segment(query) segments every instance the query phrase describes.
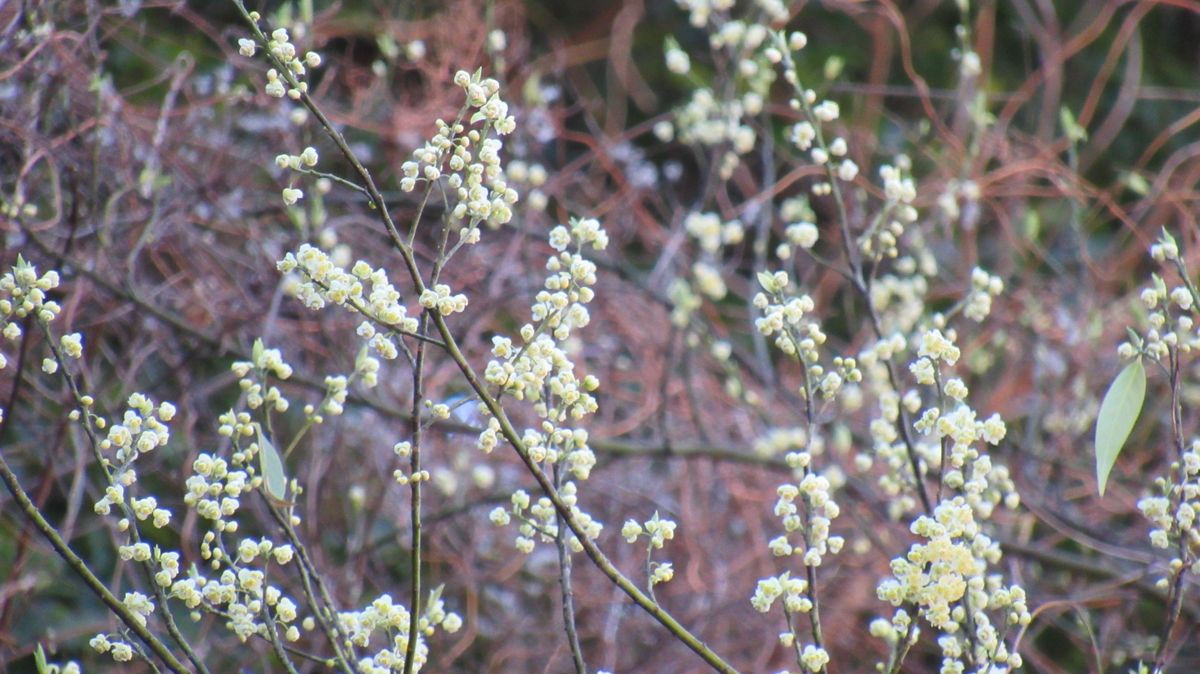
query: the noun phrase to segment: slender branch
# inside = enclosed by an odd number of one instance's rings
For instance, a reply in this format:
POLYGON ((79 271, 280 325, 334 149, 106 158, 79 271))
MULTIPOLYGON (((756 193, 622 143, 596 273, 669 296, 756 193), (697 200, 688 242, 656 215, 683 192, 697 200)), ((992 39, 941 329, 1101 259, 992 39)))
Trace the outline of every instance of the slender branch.
MULTIPOLYGON (((1167 615, 1155 654, 1153 672, 1159 674, 1164 671, 1168 663, 1168 647, 1172 634, 1180 616, 1186 587, 1182 581, 1188 566, 1184 565, 1172 571, 1168 594, 1167 615)), ((1170 370, 1172 443, 1178 458, 1182 458, 1184 451, 1184 439, 1182 421, 1180 366, 1180 355, 1175 347, 1169 347, 1168 351, 1170 370)), ((1188 557, 1188 547, 1187 532, 1180 531, 1179 540, 1179 559, 1184 560, 1188 557)), ((1181 487, 1187 480, 1187 473, 1181 461, 1179 469, 1181 487)), ((1178 508, 1172 503, 1172 510, 1178 508)), ((1181 271, 1186 271, 1181 265, 1181 271)))
POLYGON ((139 616, 126 607, 92 572, 84 561, 74 552, 42 514, 21 486, 20 482, 0 452, 0 477, 26 516, 57 552, 94 593, 145 645, 152 652, 162 660, 169 670, 178 674, 188 674, 190 670, 180 662, 165 644, 142 624, 139 616))
POLYGON ((267 500, 265 494, 260 494, 269 512, 283 530, 291 545, 295 548, 296 556, 300 563, 301 580, 307 600, 314 613, 318 623, 334 651, 334 656, 343 674, 352 674, 357 670, 352 664, 352 659, 356 659, 353 645, 347 641, 344 645, 337 625, 334 605, 305 547, 297 535, 286 515, 267 500), (349 654, 344 651, 343 646, 350 649, 349 654))
MULTIPOLYGON (((861 256, 853 244, 848 215, 838 176, 830 162, 826 161, 823 165, 825 176, 833 194, 837 211, 837 223, 840 229, 842 250, 850 270, 850 283, 860 295, 865 304, 870 322, 877 339, 883 339, 881 322, 871 294, 871 277, 865 274, 861 256)), ((932 514, 933 506, 924 481, 915 441, 912 436, 911 420, 905 406, 899 405, 899 424, 913 476, 913 486, 918 495, 925 513, 932 514)), ((797 71, 788 46, 781 41, 779 46, 782 53, 785 70, 793 74, 792 81, 795 95, 808 119, 812 121, 815 136, 813 142, 830 156, 820 124, 805 93, 794 75, 797 71)), ((899 394, 902 390, 896 364, 890 358, 885 360, 890 386, 899 394)))
MULTIPOLYGON (((94 426, 90 409, 83 403, 84 395, 82 388, 68 367, 68 360, 55 340, 48 321, 38 319, 37 323, 56 362, 62 377, 67 383, 77 409, 82 410, 81 421, 97 462, 109 485, 117 484, 101 453, 101 444, 94 426)), ((161 609, 160 614, 170 637, 180 648, 196 670, 202 674, 209 674, 208 668, 195 652, 175 621, 165 589, 154 580, 151 567, 149 562, 138 564, 161 609)), ((116 504, 129 524, 128 535, 133 544, 138 545, 142 543, 138 519, 131 510, 127 501, 123 498, 116 504)), ((133 462, 129 458, 127 465, 133 462)))
MULTIPOLYGON (((421 454, 422 428, 420 417, 420 409, 423 398, 423 369, 425 354, 425 342, 417 342, 412 378, 413 384, 413 397, 411 409, 411 440, 410 473, 411 503, 410 507, 411 537, 410 563, 412 576, 410 598, 408 636, 403 673, 412 674, 414 670, 420 613, 421 590, 422 536, 421 508, 422 504, 421 454)), ((428 311, 422 315, 420 333, 425 334, 428 329, 428 311)))
POLYGON ((279 637, 275 617, 272 613, 269 605, 265 605, 264 609, 267 614, 266 626, 267 628, 267 638, 276 654, 286 670, 290 674, 299 674, 290 658, 288 657, 288 653, 279 637))
POLYGON ((366 189, 358 184, 334 174, 304 167, 293 169, 299 173, 319 178, 324 178, 359 192, 363 194, 367 194, 366 189))
POLYGON ((792 612, 785 607, 784 610, 785 621, 789 631, 793 638, 792 643, 796 658, 797 663, 799 667, 799 671, 804 671, 806 668, 803 661, 803 652, 801 646, 801 640, 797 638, 792 612))
POLYGON ((737 670, 727 663, 621 573, 587 535, 583 527, 544 473, 531 458, 521 436, 503 410, 483 384, 460 350, 443 316, 433 313, 433 319, 446 344, 447 351, 487 409, 500 423, 503 436, 507 439, 549 499, 579 540, 585 552, 599 570, 603 573, 640 607, 649 614, 717 671, 727 674, 736 674, 737 670))
MULTIPOLYGON (((599 569, 637 604, 716 670, 725 674, 736 674, 736 670, 654 602, 623 574, 588 537, 585 530, 544 473, 530 457, 521 437, 499 404, 483 384, 461 351, 443 316, 432 310, 429 315, 445 343, 445 349, 489 411, 500 422, 502 432, 570 528, 575 533, 588 556, 599 569)), ((398 231, 374 180, 340 133, 307 93, 301 90, 299 100, 314 116, 352 167, 366 189, 371 203, 402 259, 418 295, 425 292, 426 287, 412 250, 398 231)), ((243 0, 232 0, 249 24, 255 35, 264 44, 268 43, 266 37, 245 8, 243 0)), ((280 67, 280 74, 294 86, 298 83, 287 67, 280 67)), ((268 52, 268 58, 277 61, 268 52)))
MULTIPOLYGON (((571 576, 572 570, 572 562, 567 544, 564 521, 561 515, 557 515, 557 528, 554 536, 558 555, 560 588, 562 596, 562 611, 565 630, 576 674, 588 674, 576 626, 574 601, 571 576)), ((553 470, 556 487, 561 487, 562 477, 559 464, 555 463, 553 470)))
POLYGON ((903 638, 895 644, 886 670, 887 674, 897 674, 908 653, 915 641, 914 637, 917 623, 919 616, 914 613, 909 616, 910 620, 903 638))

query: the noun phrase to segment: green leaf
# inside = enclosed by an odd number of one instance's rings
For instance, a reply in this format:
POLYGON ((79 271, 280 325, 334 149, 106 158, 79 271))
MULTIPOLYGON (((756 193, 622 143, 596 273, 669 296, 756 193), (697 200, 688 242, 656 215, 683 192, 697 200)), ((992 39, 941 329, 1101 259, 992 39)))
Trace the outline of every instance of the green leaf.
POLYGON ((1068 108, 1064 106, 1060 108, 1060 122, 1069 140, 1073 143, 1087 140, 1088 135, 1086 129, 1079 124, 1074 116, 1068 108))
POLYGON ((427 607, 435 605, 439 601, 446 585, 442 584, 430 591, 427 607))
POLYGON ((777 291, 776 285, 774 279, 774 275, 768 271, 759 271, 757 274, 757 278, 761 287, 769 293, 773 293, 777 291))
POLYGON ((845 58, 838 55, 833 55, 827 58, 823 68, 823 74, 826 81, 832 81, 838 78, 844 69, 845 63, 845 58))
POLYGON ((38 644, 34 652, 35 663, 36 671, 40 674, 48 674, 49 669, 44 650, 41 644, 38 644))
POLYGON ((1113 382, 1105 395, 1098 414, 1095 436, 1097 482, 1100 496, 1104 495, 1109 474, 1143 407, 1146 384, 1145 370, 1139 357, 1124 368, 1113 382))
POLYGON ((258 431, 258 437, 260 465, 263 477, 263 485, 268 497, 278 504, 284 504, 288 503, 287 494, 287 481, 282 460, 276 448, 259 426, 258 431))
POLYGON ((263 355, 265 348, 262 338, 257 338, 253 344, 252 349, 252 358, 254 367, 258 367, 263 355))
POLYGON ((1139 196, 1144 196, 1148 194, 1151 188, 1150 184, 1145 177, 1138 173, 1134 172, 1129 172, 1124 175, 1124 181, 1125 186, 1139 196))

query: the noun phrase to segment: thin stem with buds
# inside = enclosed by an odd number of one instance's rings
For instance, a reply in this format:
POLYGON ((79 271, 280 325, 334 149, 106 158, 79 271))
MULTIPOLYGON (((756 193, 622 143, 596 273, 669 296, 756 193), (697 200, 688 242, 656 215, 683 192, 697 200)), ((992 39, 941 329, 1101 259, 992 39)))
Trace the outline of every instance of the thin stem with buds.
MULTIPOLYGON (((547 476, 531 458, 520 434, 511 423, 503 409, 478 376, 460 349, 444 317, 438 311, 428 311, 429 315, 444 343, 444 348, 490 414, 499 420, 502 434, 509 442, 567 525, 578 538, 586 554, 600 570, 638 605, 718 672, 736 674, 736 670, 642 591, 624 575, 587 535, 586 531, 547 476)), ((369 200, 386 231, 400 255, 418 296, 427 290, 412 248, 400 233, 373 178, 340 133, 305 91, 300 91, 299 100, 314 116, 352 167, 367 192, 369 200)), ((264 45, 268 40, 240 0, 232 0, 259 39, 264 45)), ((293 87, 298 83, 288 68, 280 68, 280 73, 293 87)))

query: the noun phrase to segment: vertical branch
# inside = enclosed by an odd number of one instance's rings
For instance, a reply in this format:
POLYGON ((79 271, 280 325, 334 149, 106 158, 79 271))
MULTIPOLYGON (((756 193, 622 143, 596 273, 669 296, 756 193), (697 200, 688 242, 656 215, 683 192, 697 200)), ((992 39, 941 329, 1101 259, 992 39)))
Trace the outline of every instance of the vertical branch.
MULTIPOLYGON (((820 606, 818 594, 816 567, 805 563, 806 579, 808 583, 807 593, 812 605, 810 616, 810 627, 814 644, 817 648, 824 649, 824 643, 820 615, 820 606)), ((807 434, 810 444, 814 435, 816 426, 815 421, 814 396, 816 395, 815 383, 809 363, 805 362, 797 349, 798 358, 804 367, 805 395, 805 411, 807 434)), ((811 499, 806 494, 805 501, 807 514, 804 530, 804 535, 806 547, 812 547, 811 526, 814 507, 811 499)), ((798 344, 794 334, 789 333, 794 344, 798 344)), ((790 628, 791 620, 789 615, 788 622, 790 628)))
POLYGON ((897 642, 892 652, 888 667, 886 669, 887 674, 898 674, 903 663, 915 640, 918 615, 915 613, 911 615, 906 631, 901 640, 897 642))
POLYGON ((300 575, 306 598, 315 615, 317 622, 334 652, 334 657, 343 674, 350 674, 357 669, 351 664, 356 657, 353 645, 347 639, 344 650, 341 634, 338 628, 334 604, 306 548, 296 533, 287 515, 268 501, 263 493, 263 499, 268 511, 283 530, 293 548, 300 563, 300 575))
MULTIPOLYGON (((406 648, 403 674, 410 674, 414 671, 422 589, 422 552, 423 548, 421 511, 422 501, 421 445, 423 437, 421 422, 421 407, 424 400, 424 368, 425 350, 429 333, 429 315, 434 309, 426 309, 422 315, 419 330, 422 339, 418 340, 413 358, 413 399, 411 409, 412 448, 410 456, 411 490, 410 512, 412 546, 410 554, 412 577, 410 600, 409 639, 406 648)), ((438 252, 432 272, 430 285, 436 284, 447 259, 447 248, 450 231, 448 224, 443 220, 438 252)), ((410 251, 427 202, 433 191, 433 182, 427 188, 419 209, 410 228, 408 243, 410 251)), ((459 120, 464 115, 460 111, 459 120)))
MULTIPOLYGON (((849 269, 849 280, 864 302, 872 329, 877 339, 882 339, 882 325, 871 294, 871 276, 865 273, 862 258, 854 244, 849 222, 849 217, 839 179, 831 163, 827 161, 823 165, 825 176, 830 186, 837 212, 837 222, 841 236, 842 251, 849 269)), ((913 476, 913 486, 918 495, 925 513, 932 514, 933 505, 923 478, 915 441, 912 436, 911 418, 902 404, 899 409, 900 420, 899 424, 913 476)), ((814 129, 814 144, 828 154, 829 149, 821 129, 821 125, 796 76, 796 68, 788 45, 781 37, 779 45, 788 81, 793 84, 795 98, 799 101, 802 110, 814 129)), ((891 387, 899 394, 902 390, 896 364, 890 359, 885 360, 891 387)))
MULTIPOLYGON (((422 537, 421 506, 422 502, 421 455, 422 430, 421 425, 421 405, 423 398, 423 369, 425 353, 425 341, 417 341, 413 371, 413 398, 411 410, 412 446, 410 457, 411 489, 410 514, 412 539, 411 543, 410 562, 412 577, 410 597, 409 628, 403 674, 412 674, 414 669, 420 612, 421 590, 422 537)), ((420 331, 423 335, 428 333, 428 311, 422 315, 420 331)), ((414 222, 413 231, 417 228, 414 222)))
POLYGON ((288 655, 288 653, 279 637, 275 617, 270 609, 269 605, 264 608, 267 614, 267 619, 266 623, 267 631, 267 638, 277 656, 289 674, 298 674, 295 666, 288 655))
MULTIPOLYGON (((561 514, 556 514, 557 523, 555 541, 558 554, 560 587, 562 596, 562 609, 564 626, 576 674, 588 674, 576 627, 571 575, 572 565, 566 537, 567 528, 561 514)), ((555 488, 560 488, 562 484, 562 476, 559 465, 555 463, 553 469, 555 488)))
MULTIPOLYGON (((1173 632, 1181 613, 1186 586, 1183 582, 1187 567, 1186 562, 1177 569, 1172 569, 1168 594, 1166 618, 1155 654, 1153 672, 1159 674, 1165 670, 1168 660, 1168 646, 1173 632)), ((1176 455, 1180 460, 1183 456, 1184 439, 1182 421, 1180 366, 1180 355, 1176 346, 1168 349, 1170 372, 1172 445, 1176 455)), ((1180 532, 1179 541, 1179 559, 1182 561, 1187 559, 1189 543, 1186 532, 1180 532)), ((1187 474, 1181 460, 1178 467, 1181 488, 1187 479, 1187 474)), ((1172 512, 1179 507, 1172 502, 1172 512)), ((1169 494, 1169 498, 1174 502, 1175 494, 1169 494)))

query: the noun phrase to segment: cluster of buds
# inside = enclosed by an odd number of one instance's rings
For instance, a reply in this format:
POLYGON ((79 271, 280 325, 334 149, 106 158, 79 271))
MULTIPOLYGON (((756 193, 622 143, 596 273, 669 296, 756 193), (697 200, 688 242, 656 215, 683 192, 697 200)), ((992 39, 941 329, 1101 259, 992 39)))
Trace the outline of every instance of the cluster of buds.
POLYGON ((415 190, 419 182, 433 183, 445 178, 447 186, 456 194, 458 201, 452 211, 454 218, 464 222, 458 234, 465 243, 477 243, 480 235, 478 225, 482 222, 494 227, 510 222, 513 214, 511 207, 518 201, 518 192, 507 185, 500 155, 503 144, 499 137, 511 133, 515 128, 515 118, 508 113, 508 106, 499 95, 500 84, 493 78, 482 78, 481 72, 471 73, 459 70, 453 81, 465 90, 466 102, 462 116, 472 113, 466 124, 460 121, 450 124, 441 119, 437 121, 438 132, 422 147, 414 151, 412 159, 403 163, 400 188, 407 192, 415 190))
MULTIPOLYGON (((301 57, 286 28, 278 28, 272 32, 266 46, 267 51, 275 62, 285 68, 286 72, 281 72, 274 67, 267 71, 267 83, 263 91, 272 97, 281 98, 286 95, 293 100, 298 100, 308 89, 308 84, 303 79, 309 69, 318 67, 321 63, 320 55, 310 50, 301 57)), ((240 54, 247 57, 254 56, 258 45, 253 39, 243 38, 238 41, 240 54)), ((256 22, 259 18, 258 13, 254 12, 250 15, 256 22)))

